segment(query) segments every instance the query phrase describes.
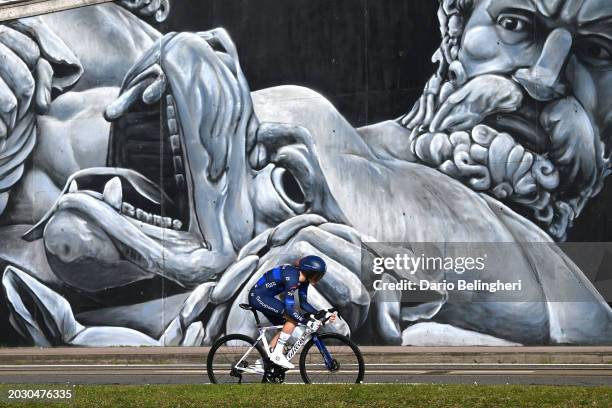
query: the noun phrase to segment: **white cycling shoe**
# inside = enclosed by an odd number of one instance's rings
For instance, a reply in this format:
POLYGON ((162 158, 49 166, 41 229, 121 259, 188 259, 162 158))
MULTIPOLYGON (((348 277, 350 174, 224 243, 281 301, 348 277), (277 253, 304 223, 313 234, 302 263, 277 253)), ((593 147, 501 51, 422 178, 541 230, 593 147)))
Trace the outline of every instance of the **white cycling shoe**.
POLYGON ((275 364, 287 369, 292 369, 296 366, 293 364, 288 360, 287 360, 286 356, 281 353, 280 350, 277 352, 273 352, 270 356, 271 361, 275 364))

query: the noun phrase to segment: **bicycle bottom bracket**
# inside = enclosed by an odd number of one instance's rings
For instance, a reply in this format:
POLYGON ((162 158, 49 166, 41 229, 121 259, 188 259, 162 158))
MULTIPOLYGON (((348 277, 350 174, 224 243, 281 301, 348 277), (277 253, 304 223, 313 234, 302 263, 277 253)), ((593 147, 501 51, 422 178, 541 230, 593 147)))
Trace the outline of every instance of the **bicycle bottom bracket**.
POLYGON ((285 380, 285 371, 287 370, 277 366, 273 366, 268 370, 266 370, 264 378, 264 382, 279 384, 284 382, 285 380))

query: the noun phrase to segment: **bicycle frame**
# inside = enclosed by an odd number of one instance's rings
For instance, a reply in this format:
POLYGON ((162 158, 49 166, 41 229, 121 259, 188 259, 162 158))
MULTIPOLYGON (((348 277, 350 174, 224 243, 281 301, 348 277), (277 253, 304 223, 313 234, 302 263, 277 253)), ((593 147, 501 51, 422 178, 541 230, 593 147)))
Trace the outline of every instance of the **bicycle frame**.
MULTIPOLYGON (((286 356, 288 360, 291 360, 306 343, 309 337, 312 337, 314 343, 321 353, 324 359, 325 365, 328 369, 331 369, 333 364, 333 359, 325 346, 316 333, 311 331, 307 326, 303 333, 288 352, 286 356)), ((240 365, 246 357, 260 342, 263 344, 267 359, 270 359, 271 354, 269 344, 266 337, 266 332, 274 329, 278 330, 283 328, 282 324, 277 326, 258 327, 259 335, 254 344, 250 347, 236 364, 234 368, 239 371, 257 374, 261 374, 257 369, 248 367, 240 367, 240 365)))

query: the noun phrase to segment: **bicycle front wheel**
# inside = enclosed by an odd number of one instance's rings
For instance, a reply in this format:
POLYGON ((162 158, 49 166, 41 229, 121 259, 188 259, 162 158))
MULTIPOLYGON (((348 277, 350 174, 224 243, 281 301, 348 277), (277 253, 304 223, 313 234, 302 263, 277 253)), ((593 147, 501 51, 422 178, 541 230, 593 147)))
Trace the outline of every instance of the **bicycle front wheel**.
POLYGON ((362 383, 365 372, 365 366, 363 357, 357 345, 348 338, 342 335, 334 333, 317 335, 318 340, 318 344, 312 339, 305 345, 300 357, 300 372, 302 379, 305 383, 362 383))
POLYGON ((212 345, 207 358, 207 371, 210 381, 214 384, 232 384, 261 383, 264 377, 265 368, 264 357, 264 351, 261 345, 250 337, 238 334, 230 334, 219 339, 212 345))

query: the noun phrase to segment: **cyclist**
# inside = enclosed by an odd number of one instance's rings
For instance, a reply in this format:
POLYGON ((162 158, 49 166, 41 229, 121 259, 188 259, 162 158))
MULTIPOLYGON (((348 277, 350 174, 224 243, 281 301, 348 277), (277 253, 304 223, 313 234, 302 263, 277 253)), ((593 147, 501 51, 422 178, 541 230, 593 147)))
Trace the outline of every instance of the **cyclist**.
MULTIPOLYGON (((274 336, 270 343, 272 350, 271 359, 275 364, 288 369, 294 368, 293 364, 289 362, 283 353, 284 346, 298 323, 305 324, 313 331, 317 331, 321 323, 319 320, 307 318, 318 311, 307 302, 307 293, 309 285, 314 285, 322 279, 326 272, 326 265, 323 259, 317 256, 310 255, 301 259, 294 265, 281 265, 266 272, 257 282, 249 292, 249 304, 266 316, 273 325, 283 325, 282 330, 274 336), (298 295, 300 308, 307 314, 303 315, 296 310, 295 303, 296 290, 298 295), (284 293, 284 302, 275 297, 284 293)), ((334 321, 336 316, 332 316, 329 321, 334 321)))

